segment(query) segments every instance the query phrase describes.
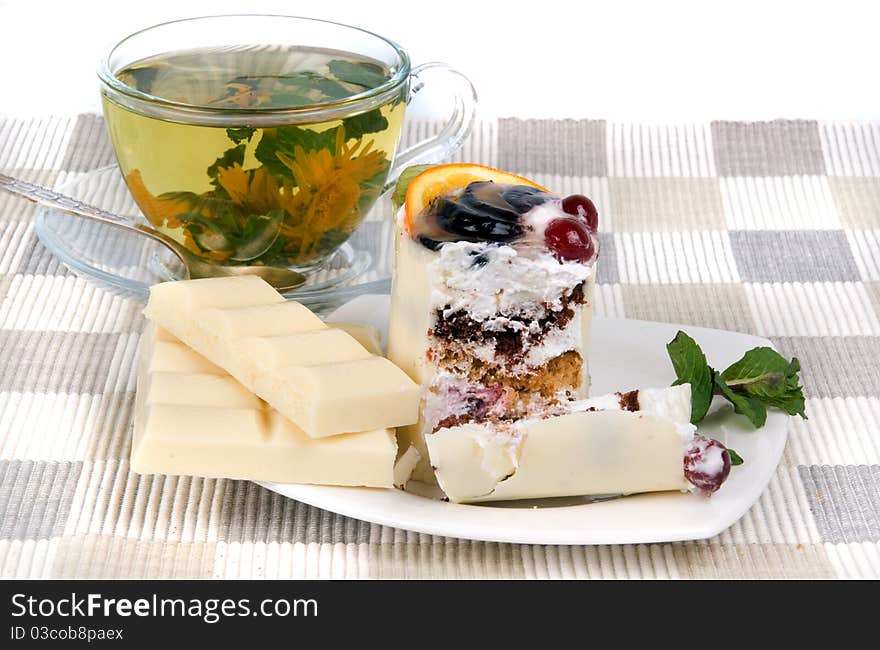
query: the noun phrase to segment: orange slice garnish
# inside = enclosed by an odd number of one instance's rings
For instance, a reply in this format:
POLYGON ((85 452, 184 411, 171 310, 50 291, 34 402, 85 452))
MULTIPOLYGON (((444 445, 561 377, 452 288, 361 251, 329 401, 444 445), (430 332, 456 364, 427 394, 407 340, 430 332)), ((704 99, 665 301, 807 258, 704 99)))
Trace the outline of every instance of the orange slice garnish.
POLYGON ((424 211, 435 198, 454 189, 467 186, 470 182, 491 181, 501 184, 514 185, 524 185, 547 191, 547 189, 523 177, 486 166, 475 164, 446 164, 433 167, 414 177, 407 188, 405 202, 405 229, 411 233, 415 217, 424 211))

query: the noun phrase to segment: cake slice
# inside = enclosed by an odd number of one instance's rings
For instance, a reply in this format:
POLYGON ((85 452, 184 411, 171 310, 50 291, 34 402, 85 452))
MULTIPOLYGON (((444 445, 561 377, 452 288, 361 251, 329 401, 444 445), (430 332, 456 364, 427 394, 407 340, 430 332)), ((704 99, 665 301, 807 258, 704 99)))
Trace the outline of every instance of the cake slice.
POLYGON ((596 261, 598 256, 597 213, 591 201, 580 194, 562 198, 523 178, 477 165, 446 165, 430 168, 409 181, 405 204, 397 214, 388 357, 422 387, 418 424, 397 429, 401 447, 415 445, 423 458, 413 477, 423 481, 433 481, 423 440, 434 431, 459 425, 508 422, 541 413, 547 408, 589 394, 588 345, 596 261))
POLYGON ((716 491, 727 477, 730 469, 730 457, 725 447, 717 441, 694 435, 695 428, 689 421, 691 410, 691 392, 689 383, 671 387, 637 390, 567 403, 544 416, 505 423, 468 424, 439 430, 426 436, 430 459, 441 487, 452 502, 494 501, 563 496, 627 494, 697 488, 705 492, 716 491))

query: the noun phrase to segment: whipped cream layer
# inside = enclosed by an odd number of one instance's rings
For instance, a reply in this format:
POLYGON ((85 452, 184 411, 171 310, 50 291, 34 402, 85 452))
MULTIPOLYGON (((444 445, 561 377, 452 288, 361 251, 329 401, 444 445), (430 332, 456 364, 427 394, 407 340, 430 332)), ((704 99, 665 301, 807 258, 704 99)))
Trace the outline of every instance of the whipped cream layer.
POLYGON ((447 242, 442 245, 430 267, 429 271, 434 280, 430 306, 441 311, 446 316, 457 311, 466 311, 473 321, 486 321, 489 329, 497 329, 503 324, 508 324, 510 315, 540 319, 549 311, 562 309, 562 297, 593 275, 593 266, 574 262, 560 262, 547 251, 530 246, 516 247, 508 244, 500 245, 481 242, 447 242))

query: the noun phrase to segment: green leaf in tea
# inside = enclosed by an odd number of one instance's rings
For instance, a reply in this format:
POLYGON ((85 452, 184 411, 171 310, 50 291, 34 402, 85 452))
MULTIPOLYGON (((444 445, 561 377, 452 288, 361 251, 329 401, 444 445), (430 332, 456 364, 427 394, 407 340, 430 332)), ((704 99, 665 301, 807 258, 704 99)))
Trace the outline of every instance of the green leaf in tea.
POLYGON ((280 227, 284 220, 288 216, 286 210, 276 209, 265 215, 250 215, 246 218, 232 257, 238 261, 250 261, 263 256, 279 236, 280 227))
POLYGON ((337 100, 346 98, 352 95, 351 91, 347 89, 339 83, 327 78, 322 78, 313 82, 313 87, 320 92, 322 101, 331 100, 337 100))
POLYGON ((296 159, 295 148, 300 147, 305 151, 317 151, 323 149, 334 149, 336 140, 338 127, 319 132, 294 126, 286 126, 264 130, 263 136, 256 148, 254 153, 257 160, 262 163, 271 174, 283 177, 295 184, 297 182, 291 169, 279 159, 278 153, 282 153, 292 159, 296 159))
POLYGON ((374 110, 344 119, 343 123, 346 139, 358 139, 367 134, 377 133, 385 130, 388 126, 388 120, 384 117, 379 109, 374 110))
POLYGON ((326 79, 326 77, 315 71, 300 71, 282 74, 271 75, 271 78, 276 80, 281 84, 285 85, 308 86, 313 83, 322 79, 326 79))
MULTIPOLYGON (((203 215, 216 213, 217 211, 230 204, 230 199, 226 196, 218 196, 217 189, 206 193, 198 194, 192 192, 178 191, 173 191, 164 193, 158 196, 159 200, 176 201, 182 202, 186 204, 190 212, 195 212, 203 215)), ((186 214, 177 216, 182 219, 186 214)))
POLYGON ((219 186, 216 181, 220 168, 230 168, 236 165, 243 165, 246 144, 241 144, 229 149, 216 159, 214 163, 207 168, 206 172, 209 178, 211 178, 213 183, 219 188, 219 186))
POLYGON ((254 127, 241 127, 239 128, 227 128, 226 130, 227 136, 231 141, 237 145, 250 140, 256 130, 254 127))
POLYGON ((135 89, 142 92, 150 93, 154 82, 159 72, 160 66, 152 64, 141 67, 134 67, 128 68, 116 76, 122 81, 122 82, 135 89))
MULTIPOLYGON (((218 143, 215 126, 165 124, 148 115, 133 115, 111 103, 107 106, 108 123, 132 141, 142 129, 157 128, 160 135, 141 147, 131 147, 117 153, 129 188, 151 223, 174 233, 184 245, 215 260, 228 263, 301 264, 319 260, 349 237, 384 188, 393 149, 405 111, 398 103, 407 94, 402 89, 375 109, 341 118, 273 128, 225 124, 218 143), (209 165, 184 170, 163 163, 185 149, 195 158, 213 162, 209 165), (154 195, 149 187, 174 190, 154 195)), ((388 80, 387 68, 377 61, 330 52, 320 48, 205 48, 166 53, 119 72, 118 77, 144 90, 173 101, 238 109, 276 109, 344 99, 388 80)))
POLYGON ((288 103, 292 105, 297 104, 305 105, 322 101, 343 99, 352 95, 352 91, 336 81, 314 71, 302 71, 281 75, 272 75, 273 79, 282 87, 273 91, 272 96, 273 103, 277 105, 288 103))
POLYGON ((367 62, 356 62, 336 59, 329 62, 328 66, 330 73, 340 81, 357 85, 367 89, 375 88, 386 82, 389 78, 383 68, 377 65, 367 62))
POLYGON ((667 346, 667 351, 672 362, 677 378, 673 385, 687 383, 691 384, 691 398, 692 402, 691 421, 694 425, 704 418, 711 404, 713 391, 712 370, 707 363, 705 355, 697 343, 683 331, 679 331, 674 339, 667 346))

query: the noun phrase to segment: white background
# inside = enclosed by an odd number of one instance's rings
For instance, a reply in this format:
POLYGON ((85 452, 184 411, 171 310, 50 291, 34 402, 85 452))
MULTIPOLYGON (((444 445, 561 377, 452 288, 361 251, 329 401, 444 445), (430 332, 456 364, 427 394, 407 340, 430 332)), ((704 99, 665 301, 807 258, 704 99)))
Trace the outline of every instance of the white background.
POLYGON ((438 59, 453 64, 471 77, 480 95, 481 116, 585 117, 665 122, 717 119, 821 118, 830 119, 880 119, 880 3, 833 0, 818 2, 756 2, 751 0, 630 2, 427 0, 322 0, 318 2, 219 0, 0 0, 0 114, 65 114, 98 109, 95 64, 117 39, 138 28, 168 19, 215 13, 267 12, 320 17, 365 27, 400 42, 411 54, 414 64, 438 59))

